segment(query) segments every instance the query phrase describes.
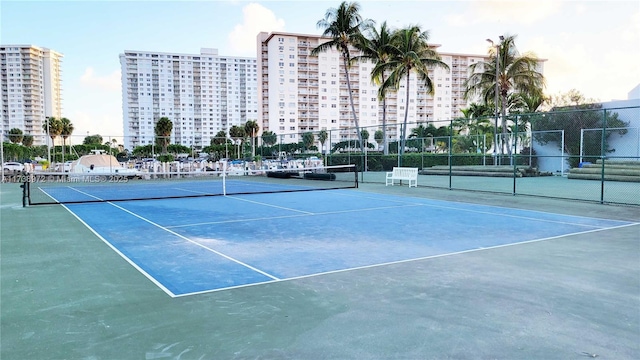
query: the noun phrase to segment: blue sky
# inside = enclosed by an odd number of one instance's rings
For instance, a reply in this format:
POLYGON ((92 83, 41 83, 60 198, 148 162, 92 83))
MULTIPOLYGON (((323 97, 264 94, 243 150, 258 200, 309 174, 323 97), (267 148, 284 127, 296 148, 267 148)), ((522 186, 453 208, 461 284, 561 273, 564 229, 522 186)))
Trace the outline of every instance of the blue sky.
MULTIPOLYGON (((1 0, 0 5, 0 40, 2 44, 30 44, 50 48, 63 53, 63 116, 68 117, 75 125, 74 135, 99 134, 106 138, 122 136, 122 118, 119 54, 127 50, 148 50, 165 52, 198 53, 202 47, 218 48, 221 55, 256 57, 256 34, 260 31, 282 31, 310 34, 319 34, 316 24, 330 7, 337 7, 340 1, 208 1, 13 1, 1 0)), ((626 99, 628 94, 640 81, 640 1, 547 1, 543 0, 497 1, 383 1, 361 0, 362 15, 379 23, 386 20, 391 26, 400 27, 415 23, 430 31, 430 43, 441 44, 440 51, 484 55, 488 49, 487 37, 496 40, 503 34, 517 35, 516 44, 520 52, 532 52, 545 60, 546 94, 554 95, 575 88, 589 98, 599 100, 626 99)))

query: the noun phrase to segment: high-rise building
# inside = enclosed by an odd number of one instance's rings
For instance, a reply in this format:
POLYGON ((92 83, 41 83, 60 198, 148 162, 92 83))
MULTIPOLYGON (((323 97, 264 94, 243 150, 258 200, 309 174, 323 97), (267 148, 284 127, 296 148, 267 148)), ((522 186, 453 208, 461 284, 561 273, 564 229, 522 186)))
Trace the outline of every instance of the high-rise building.
MULTIPOLYGON (((277 32, 268 33, 262 32, 257 37, 258 70, 259 116, 261 129, 280 134, 283 142, 299 142, 304 132, 315 132, 326 129, 331 135, 331 143, 357 138, 349 96, 349 89, 340 53, 335 48, 315 56, 310 55, 312 49, 329 39, 314 35, 277 32)), ((443 61, 449 66, 449 70, 440 68, 429 70, 429 75, 434 84, 435 95, 427 95, 425 86, 418 81, 414 73, 410 77, 409 99, 407 104, 407 94, 404 82, 396 92, 388 91, 386 99, 387 136, 393 139, 398 138, 404 118, 405 106, 408 106, 407 123, 447 121, 461 115, 460 110, 468 105, 464 97, 464 83, 469 75, 469 66, 475 62, 488 60, 488 56, 446 53, 439 53, 443 61)), ((351 91, 360 127, 367 130, 372 142, 375 131, 382 125, 382 107, 378 97, 378 85, 371 83, 370 74, 375 64, 368 61, 353 63, 348 72, 351 91)), ((354 49, 353 56, 359 55, 354 49)), ((436 48, 440 45, 431 45, 436 48)))
POLYGON ((192 146, 196 149, 210 145, 210 141, 221 130, 227 133, 233 125, 243 126, 249 120, 258 121, 257 97, 256 58, 219 56, 217 50, 202 48, 200 54, 185 54, 127 50, 120 57, 122 81, 124 140, 125 148, 129 149, 154 143, 154 128, 158 118, 167 117, 173 122, 173 128, 171 142, 187 146, 192 146))
POLYGON ((0 45, 0 63, 1 70, 0 85, 2 89, 2 132, 6 135, 10 129, 17 128, 25 134, 32 135, 34 139, 34 145, 41 145, 46 144, 47 140, 46 132, 43 127, 46 122, 47 117, 62 117, 61 76, 61 64, 63 55, 53 50, 31 45, 0 45))

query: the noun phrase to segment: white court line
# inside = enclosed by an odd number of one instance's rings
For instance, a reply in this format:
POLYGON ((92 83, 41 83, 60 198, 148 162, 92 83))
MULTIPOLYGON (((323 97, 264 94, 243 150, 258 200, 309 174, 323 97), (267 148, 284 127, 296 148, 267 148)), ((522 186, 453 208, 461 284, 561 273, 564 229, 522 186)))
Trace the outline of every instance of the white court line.
POLYGON ((223 291, 242 287, 257 286, 277 282, 281 282, 309 278, 326 275, 353 271, 406 263, 438 258, 489 250, 513 246, 528 244, 577 235, 582 235, 606 230, 610 230, 632 226, 640 225, 640 223, 633 223, 607 228, 596 229, 544 238, 506 244, 492 246, 459 251, 455 252, 428 256, 410 259, 401 260, 377 264, 367 265, 312 274, 257 283, 224 288, 214 289, 177 295, 176 297, 181 297, 223 291))
MULTIPOLYGON (((427 207, 446 209, 490 215, 522 219, 550 223, 578 226, 597 229, 602 227, 601 226, 562 221, 558 221, 547 219, 509 214, 497 212, 484 211, 462 208, 440 205, 421 203, 415 203, 406 201, 387 199, 365 196, 359 196, 351 194, 340 194, 344 196, 357 197, 378 200, 396 202, 414 204, 427 207)), ((458 204, 465 205, 479 206, 491 208, 510 210, 529 212, 535 212, 541 214, 553 215, 585 219, 591 219, 615 222, 629 222, 625 221, 597 218, 574 215, 570 215, 532 210, 496 206, 461 202, 452 202, 458 204)), ((420 199, 429 201, 429 199, 415 198, 410 199, 420 199)), ((436 201, 451 202, 447 200, 438 200, 436 201)))
POLYGON ((96 199, 102 201, 104 201, 104 199, 100 198, 85 192, 70 186, 69 187, 69 188, 80 193, 96 199))
POLYGON ((71 210, 67 206, 63 204, 61 205, 68 211, 77 219, 83 224, 94 234, 100 239, 109 247, 127 262, 146 277, 148 279, 162 290, 171 297, 176 297, 176 295, 167 288, 161 283, 157 281, 154 277, 149 274, 143 269, 139 267, 136 263, 129 258, 97 232, 89 225, 71 210))
POLYGON ((167 228, 156 223, 137 214, 122 207, 111 202, 107 203, 111 205, 134 216, 167 232, 191 243, 214 253, 236 263, 268 277, 274 280, 279 280, 278 278, 252 266, 232 257, 192 240, 167 228))
MULTIPOLYGON (((166 228, 179 228, 195 226, 210 225, 243 222, 261 221, 288 218, 311 216, 316 216, 337 214, 344 213, 357 213, 365 211, 370 211, 386 209, 401 208, 422 206, 419 204, 406 204, 404 205, 389 206, 346 210, 340 210, 334 211, 313 213, 309 212, 303 212, 303 214, 276 216, 255 218, 241 219, 217 221, 206 222, 186 224, 180 225, 166 226, 166 228)), ((252 201, 248 201, 259 205, 272 206, 274 205, 252 201)), ((277 206, 273 206, 287 210, 300 211, 293 209, 289 209, 277 206)))
POLYGON ((261 205, 266 206, 282 209, 290 211, 297 212, 309 215, 313 215, 314 213, 306 211, 290 208, 275 205, 261 202, 254 201, 234 196, 227 196, 227 198, 229 198, 237 200, 261 205))

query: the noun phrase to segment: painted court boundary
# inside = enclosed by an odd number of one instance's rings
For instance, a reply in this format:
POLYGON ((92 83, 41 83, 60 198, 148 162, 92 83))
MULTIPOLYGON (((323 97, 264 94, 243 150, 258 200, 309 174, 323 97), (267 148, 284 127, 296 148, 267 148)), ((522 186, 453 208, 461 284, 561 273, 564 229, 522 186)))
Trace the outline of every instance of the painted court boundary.
MULTIPOLYGON (((578 232, 563 234, 556 236, 521 241, 505 244, 483 247, 400 260, 334 270, 292 277, 280 278, 200 243, 194 240, 170 230, 171 226, 162 226, 133 212, 113 203, 107 202, 108 204, 179 238, 238 264, 267 277, 271 280, 212 289, 200 291, 175 294, 154 277, 129 258, 76 214, 66 206, 62 206, 119 255, 171 297, 179 297, 206 293, 277 282, 286 281, 342 272, 371 268, 396 264, 449 256, 484 250, 537 242, 612 229, 638 225, 638 223, 601 219, 624 224, 617 226, 604 227, 578 232)), ((347 210, 332 212, 321 212, 315 213, 282 207, 285 209, 304 213, 293 216, 300 216, 321 215, 327 213, 340 213, 387 208, 393 208, 397 206, 387 206, 369 209, 347 210)), ((397 207, 412 206, 427 206, 444 207, 441 205, 427 204, 407 201, 396 201, 404 204, 397 207)), ((500 210, 519 210, 503 207, 481 205, 485 207, 500 210)), ((547 219, 542 219, 516 216, 530 220, 554 222, 547 219)), ((510 214, 487 212, 493 215, 508 216, 510 214)), ((463 210, 475 212, 480 212, 472 209, 461 209, 456 207, 455 210, 463 210)), ((561 215, 547 212, 531 211, 542 214, 561 215)), ((587 219, 596 219, 588 217, 572 216, 576 218, 587 219)), ((256 203, 260 202, 238 198, 236 199, 256 203)), ((577 226, 584 226, 586 224, 568 223, 577 226)), ((418 198, 407 198, 407 200, 425 200, 418 198)), ((181 226, 197 226, 198 224, 179 225, 181 226)), ((237 221, 251 221, 256 219, 245 219, 237 221)), ((475 204, 456 203, 460 205, 473 205, 475 204)), ((269 206, 273 204, 262 203, 260 204, 269 206)), ((445 204, 454 202, 443 201, 445 204)), ((585 226, 594 227, 594 224, 585 226)), ((200 224, 212 224, 210 222, 200 224)), ((564 224, 567 222, 558 222, 564 224)), ((267 218, 272 219, 277 217, 267 218)))

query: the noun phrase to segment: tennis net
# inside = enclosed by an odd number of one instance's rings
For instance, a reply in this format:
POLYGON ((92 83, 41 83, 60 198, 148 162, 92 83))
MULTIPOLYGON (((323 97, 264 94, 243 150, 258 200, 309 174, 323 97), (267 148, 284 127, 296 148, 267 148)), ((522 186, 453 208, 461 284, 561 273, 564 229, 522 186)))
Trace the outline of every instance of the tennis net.
POLYGON ((34 172, 23 175, 23 204, 27 205, 66 204, 180 198, 286 192, 308 191, 353 188, 358 188, 358 178, 355 165, 297 168, 252 169, 236 167, 230 167, 221 171, 157 172, 139 172, 135 174, 120 175, 111 173, 79 173, 34 172))

